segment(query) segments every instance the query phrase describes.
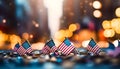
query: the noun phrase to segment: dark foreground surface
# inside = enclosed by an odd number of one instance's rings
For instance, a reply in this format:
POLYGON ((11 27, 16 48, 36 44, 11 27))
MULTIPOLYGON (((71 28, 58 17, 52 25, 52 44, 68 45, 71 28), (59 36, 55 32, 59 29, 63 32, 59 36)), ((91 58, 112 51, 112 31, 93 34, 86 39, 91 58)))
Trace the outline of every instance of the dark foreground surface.
POLYGON ((66 56, 68 57, 62 56, 52 56, 48 55, 36 54, 28 55, 20 56, 17 54, 13 54, 12 52, 7 50, 3 51, 1 49, 0 54, 0 69, 120 69, 120 59, 119 55, 118 57, 112 57, 104 55, 98 56, 82 55, 79 54, 71 56, 66 56))

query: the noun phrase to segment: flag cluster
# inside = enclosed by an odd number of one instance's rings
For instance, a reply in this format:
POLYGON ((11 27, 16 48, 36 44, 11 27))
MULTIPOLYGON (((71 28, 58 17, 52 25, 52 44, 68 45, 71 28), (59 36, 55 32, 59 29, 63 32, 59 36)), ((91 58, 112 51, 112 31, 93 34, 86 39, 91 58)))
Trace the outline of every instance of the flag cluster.
MULTIPOLYGON (((49 55, 53 53, 59 55, 65 55, 66 56, 73 52, 75 55, 77 51, 78 54, 78 52, 72 42, 67 38, 65 38, 65 39, 57 48, 53 40, 52 39, 47 42, 46 43, 41 51, 41 53, 46 54, 44 55, 48 54, 49 55), (60 54, 59 52, 60 50, 60 54)), ((19 55, 30 54, 33 50, 31 47, 30 43, 27 41, 26 41, 21 45, 18 43, 16 44, 13 50, 19 54, 19 55)), ((88 44, 87 48, 86 48, 88 51, 93 53, 94 54, 98 55, 99 54, 101 50, 95 41, 91 38, 90 42, 88 44)), ((109 41, 109 47, 103 50, 112 50, 110 54, 112 53, 113 57, 114 56, 120 55, 120 42, 118 39, 118 47, 114 48, 116 47, 111 43, 109 41)))
POLYGON ((75 46, 70 42, 68 38, 67 38, 58 46, 60 47, 56 47, 54 41, 52 39, 48 42, 46 43, 42 50, 43 54, 50 54, 52 52, 57 52, 59 49, 61 51, 63 55, 69 55, 75 48, 75 46))
POLYGON ((76 47, 72 44, 74 43, 72 43, 66 38, 60 45, 58 48, 61 52, 62 50, 62 54, 67 55, 69 55, 75 48, 76 47))
POLYGON ((32 52, 33 50, 31 47, 30 43, 27 41, 26 41, 21 45, 21 47, 19 43, 16 44, 14 48, 14 51, 18 53, 20 55, 28 54, 32 52))

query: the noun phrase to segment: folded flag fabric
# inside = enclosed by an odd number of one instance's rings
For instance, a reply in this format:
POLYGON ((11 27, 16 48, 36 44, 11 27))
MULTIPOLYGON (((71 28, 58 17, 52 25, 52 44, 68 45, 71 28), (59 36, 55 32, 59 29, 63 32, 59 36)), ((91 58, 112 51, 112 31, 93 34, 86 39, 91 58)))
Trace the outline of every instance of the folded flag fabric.
POLYGON ((27 53, 31 53, 33 51, 29 42, 27 41, 25 41, 22 45, 22 47, 21 45, 17 51, 19 55, 23 55, 27 53))
POLYGON ((62 53, 62 54, 67 55, 69 55, 75 48, 75 47, 72 42, 69 42, 71 41, 67 38, 65 38, 65 40, 60 44, 58 48, 62 53))
POLYGON ((94 53, 95 54, 99 54, 99 53, 101 50, 94 40, 93 41, 92 37, 87 47, 87 50, 94 53))
POLYGON ((49 53, 53 52, 57 51, 58 48, 56 47, 54 41, 52 39, 46 43, 42 50, 42 53, 45 54, 51 54, 49 53))
POLYGON ((18 42, 16 45, 15 43, 15 46, 13 50, 14 51, 16 52, 19 48, 20 46, 18 42))

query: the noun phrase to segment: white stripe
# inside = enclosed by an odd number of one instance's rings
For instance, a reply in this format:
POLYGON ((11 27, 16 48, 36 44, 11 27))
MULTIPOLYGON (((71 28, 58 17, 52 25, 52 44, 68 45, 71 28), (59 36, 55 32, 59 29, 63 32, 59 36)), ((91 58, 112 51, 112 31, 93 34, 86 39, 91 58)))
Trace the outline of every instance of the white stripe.
POLYGON ((96 45, 93 49, 93 53, 95 53, 96 54, 99 49, 100 48, 96 45))
POLYGON ((26 50, 21 46, 17 51, 19 55, 24 55, 26 52, 26 50))
POLYGON ((64 54, 68 55, 75 47, 71 45, 69 46, 65 45, 67 44, 62 43, 59 47, 59 48, 64 54))
POLYGON ((67 55, 75 48, 71 45, 69 46, 68 46, 66 51, 65 52, 67 55))
POLYGON ((69 47, 66 53, 66 55, 69 55, 74 49, 74 47, 72 46, 70 47, 69 47))

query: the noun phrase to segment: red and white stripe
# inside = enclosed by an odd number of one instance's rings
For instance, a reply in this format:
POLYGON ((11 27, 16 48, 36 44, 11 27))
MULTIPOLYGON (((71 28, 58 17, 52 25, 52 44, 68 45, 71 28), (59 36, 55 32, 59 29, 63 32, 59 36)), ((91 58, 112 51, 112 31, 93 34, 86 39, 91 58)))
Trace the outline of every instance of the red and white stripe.
POLYGON ((63 43, 58 47, 59 49, 60 50, 61 50, 64 55, 68 55, 76 48, 72 45, 68 46, 65 45, 67 44, 63 43))
POLYGON ((24 49, 21 45, 17 51, 18 54, 20 55, 24 55, 26 53, 26 49, 24 49))
POLYGON ((45 54, 49 54, 50 52, 50 48, 48 46, 44 46, 43 50, 42 48, 42 53, 45 54))
POLYGON ((30 46, 26 51, 27 53, 31 53, 33 50, 30 46))
POLYGON ((55 46, 54 46, 51 48, 51 52, 55 52, 58 48, 55 46))
POLYGON ((19 49, 15 47, 14 47, 13 51, 17 52, 16 51, 19 49))
POLYGON ((88 45, 87 49, 95 54, 98 54, 100 51, 100 49, 98 45, 95 45, 92 49, 92 47, 88 45))

